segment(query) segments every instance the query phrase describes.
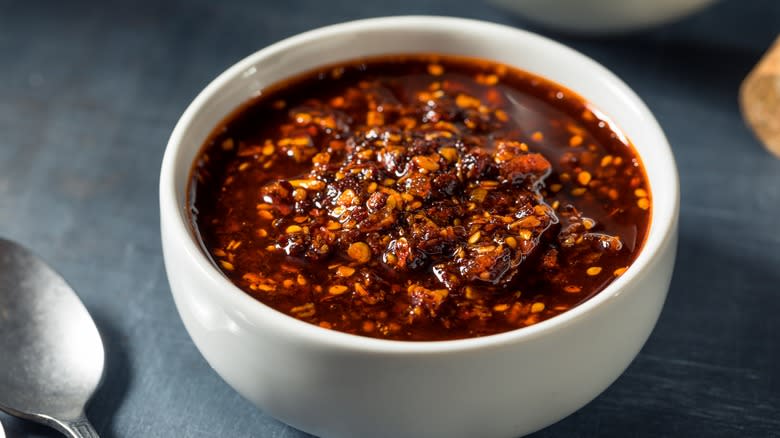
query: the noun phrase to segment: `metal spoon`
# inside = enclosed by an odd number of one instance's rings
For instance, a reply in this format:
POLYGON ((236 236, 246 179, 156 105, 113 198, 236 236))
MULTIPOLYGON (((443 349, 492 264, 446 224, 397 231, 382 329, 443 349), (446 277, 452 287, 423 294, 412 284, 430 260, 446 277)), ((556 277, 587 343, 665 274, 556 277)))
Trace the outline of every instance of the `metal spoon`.
POLYGON ((31 420, 50 426, 73 438, 98 438, 97 434, 84 415, 84 407, 100 383, 104 365, 104 350, 100 336, 92 319, 78 297, 61 276, 27 249, 7 240, 0 239, 0 356, 0 409, 12 415, 31 420))

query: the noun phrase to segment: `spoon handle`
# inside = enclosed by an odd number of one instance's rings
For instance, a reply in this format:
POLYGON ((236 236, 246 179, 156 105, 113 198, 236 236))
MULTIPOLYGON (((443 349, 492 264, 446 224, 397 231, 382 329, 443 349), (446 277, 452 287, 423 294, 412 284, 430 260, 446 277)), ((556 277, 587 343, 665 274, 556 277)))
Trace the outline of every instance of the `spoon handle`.
POLYGON ((58 429, 69 438, 99 438, 99 436, 91 424, 83 414, 78 419, 67 421, 59 421, 58 429))

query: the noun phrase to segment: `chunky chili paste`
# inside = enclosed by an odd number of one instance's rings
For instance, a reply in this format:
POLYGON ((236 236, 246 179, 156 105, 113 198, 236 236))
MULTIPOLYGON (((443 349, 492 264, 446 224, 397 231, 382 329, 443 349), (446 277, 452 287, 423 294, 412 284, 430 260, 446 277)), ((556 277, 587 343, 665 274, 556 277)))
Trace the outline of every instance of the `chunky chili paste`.
POLYGON ((560 314, 593 296, 626 270, 639 251, 649 228, 651 200, 642 166, 630 143, 605 117, 572 91, 532 74, 489 61, 429 55, 413 55, 365 59, 319 69, 270 88, 220 123, 204 146, 192 171, 189 202, 194 229, 212 260, 232 282, 258 300, 293 317, 329 329, 385 339, 424 341, 482 336, 524 327, 560 314))

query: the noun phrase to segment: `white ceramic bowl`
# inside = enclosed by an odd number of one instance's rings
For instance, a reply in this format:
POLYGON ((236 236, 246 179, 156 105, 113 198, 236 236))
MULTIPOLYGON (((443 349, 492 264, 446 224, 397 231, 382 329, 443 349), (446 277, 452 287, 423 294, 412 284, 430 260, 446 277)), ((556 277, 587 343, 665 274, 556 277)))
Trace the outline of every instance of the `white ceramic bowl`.
POLYGON ((618 33, 638 30, 674 21, 696 12, 712 4, 716 0, 489 0, 492 2, 544 26, 565 32, 585 34, 599 34, 618 33))
POLYGON ((478 21, 437 17, 392 17, 351 22, 303 33, 252 54, 220 75, 188 107, 173 131, 163 160, 160 184, 161 225, 165 264, 176 305, 190 336, 207 361, 225 381, 262 410, 299 429, 326 437, 511 437, 532 432, 553 423, 576 411, 609 386, 633 360, 653 329, 665 299, 675 258, 678 209, 678 177, 670 148, 659 125, 640 99, 619 79, 589 58, 546 38, 509 27, 478 21), (228 113, 269 84, 318 66, 363 56, 412 52, 434 52, 486 58, 510 64, 549 78, 576 91, 608 115, 633 139, 646 167, 654 199, 651 229, 643 250, 627 272, 594 298, 556 317, 527 328, 481 338, 439 342, 407 342, 380 340, 327 330, 297 320, 265 306, 237 288, 210 263, 193 237, 184 200, 190 167, 207 135, 228 113))

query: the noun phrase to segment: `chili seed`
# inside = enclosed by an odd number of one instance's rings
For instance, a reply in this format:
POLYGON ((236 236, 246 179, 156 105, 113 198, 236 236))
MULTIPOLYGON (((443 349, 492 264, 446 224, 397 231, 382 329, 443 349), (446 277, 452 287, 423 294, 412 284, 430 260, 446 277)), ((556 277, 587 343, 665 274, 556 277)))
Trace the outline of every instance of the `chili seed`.
POLYGON ((344 265, 337 267, 337 275, 341 277, 348 277, 354 274, 355 270, 354 268, 347 266, 342 266, 344 265))
POLYGON ((346 286, 342 285, 332 285, 334 286, 330 286, 328 290, 329 294, 334 295, 340 295, 346 292, 347 292, 348 288, 346 286))
POLYGON ((354 191, 350 189, 347 189, 342 192, 337 201, 338 205, 347 206, 352 205, 358 198, 354 191))
POLYGON ((439 149, 439 154, 446 160, 451 163, 452 163, 458 160, 457 159, 458 154, 457 149, 456 149, 452 147, 444 147, 439 149))
POLYGON ((306 113, 299 113, 294 116, 296 123, 305 125, 311 123, 312 119, 311 115, 306 113))
POLYGON ((426 156, 415 156, 413 159, 414 163, 419 167, 430 172, 434 172, 439 169, 439 165, 437 162, 426 156))
POLYGON ((274 219, 274 218, 273 214, 266 210, 260 210, 258 213, 258 214, 261 218, 266 220, 270 220, 274 219))
POLYGON ((473 201, 478 202, 483 202, 487 195, 487 190, 480 188, 473 190, 470 195, 470 199, 473 201))
POLYGON ((468 96, 464 94, 458 94, 455 101, 456 105, 461 108, 478 108, 480 105, 480 101, 474 97, 468 96))
POLYGON ((293 199, 299 202, 305 200, 307 196, 307 193, 305 189, 301 188, 295 188, 293 192, 293 199))
POLYGON ((589 218, 583 218, 582 221, 582 223, 585 229, 588 230, 592 229, 595 225, 595 221, 589 218))
POLYGON ((365 263, 369 261, 371 256, 371 251, 369 247, 366 243, 362 242, 357 242, 350 245, 348 249, 348 255, 354 260, 360 263, 365 263))
POLYGON ((315 179, 296 179, 288 181, 294 188, 298 188, 298 187, 311 190, 320 190, 325 187, 325 182, 315 179))
POLYGON ((371 111, 367 113, 366 124, 370 126, 379 126, 384 124, 384 118, 383 114, 375 111, 371 111))
POLYGON ((602 268, 600 267, 589 267, 586 271, 587 275, 591 276, 595 276, 599 274, 602 270, 602 268))
POLYGON ((577 179, 580 184, 584 186, 589 185, 587 184, 591 181, 592 177, 590 173, 586 171, 583 171, 578 174, 577 179))
POLYGON ((368 292, 362 284, 358 282, 354 284, 355 291, 361 296, 367 296, 368 294, 368 292))
POLYGON ((272 285, 266 284, 261 284, 257 285, 257 289, 258 289, 265 292, 271 292, 275 291, 276 287, 272 285))
POLYGON ((301 318, 306 318, 312 316, 317 312, 315 308, 314 303, 306 303, 306 304, 299 306, 294 307, 290 309, 290 312, 301 318))
POLYGON ((434 76, 440 76, 444 73, 444 69, 441 65, 437 64, 429 64, 428 67, 428 73, 434 76))
POLYGON ((537 227, 541 225, 541 221, 534 216, 528 216, 512 224, 511 227, 530 228, 537 227))

